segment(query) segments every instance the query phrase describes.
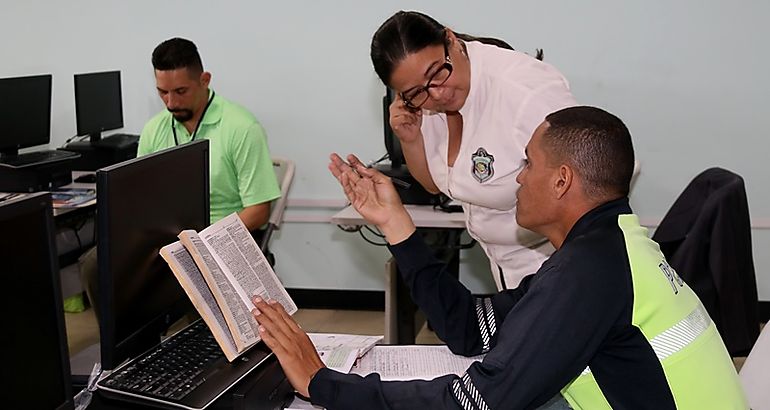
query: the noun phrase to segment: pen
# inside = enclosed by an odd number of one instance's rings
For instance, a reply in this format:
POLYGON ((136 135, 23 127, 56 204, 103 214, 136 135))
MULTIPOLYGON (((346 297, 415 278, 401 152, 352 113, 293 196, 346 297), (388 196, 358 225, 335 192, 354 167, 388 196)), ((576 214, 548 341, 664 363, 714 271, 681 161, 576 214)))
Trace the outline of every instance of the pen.
MULTIPOLYGON (((392 182, 396 185, 404 189, 409 189, 411 186, 411 184, 398 178, 393 177, 389 177, 392 182)), ((381 161, 377 160, 379 161, 373 161, 369 163, 363 165, 367 168, 373 168, 371 167, 381 161)), ((343 160, 348 166, 354 169, 356 169, 348 162, 343 160)))
POLYGON ((390 177, 391 180, 394 184, 399 186, 404 189, 409 189, 411 186, 411 184, 398 178, 390 177))

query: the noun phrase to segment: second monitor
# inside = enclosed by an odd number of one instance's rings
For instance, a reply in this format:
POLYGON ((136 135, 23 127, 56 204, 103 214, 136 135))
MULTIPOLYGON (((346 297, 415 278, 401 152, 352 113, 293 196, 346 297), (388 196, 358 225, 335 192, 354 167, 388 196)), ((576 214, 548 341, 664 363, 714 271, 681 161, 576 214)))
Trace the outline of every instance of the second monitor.
POLYGON ((89 139, 68 144, 64 149, 81 153, 81 158, 73 167, 78 170, 93 170, 136 157, 136 153, 138 145, 138 136, 129 134, 114 134, 104 137, 101 132, 122 128, 124 125, 123 118, 121 77, 121 71, 111 71, 75 74, 74 79, 76 122, 78 136, 88 136, 89 139))
POLYGON ((98 142, 101 138, 101 132, 122 128, 123 122, 121 83, 120 70, 103 72, 80 74, 74 75, 74 83, 76 118, 77 134, 82 136, 88 135, 92 143, 98 142))

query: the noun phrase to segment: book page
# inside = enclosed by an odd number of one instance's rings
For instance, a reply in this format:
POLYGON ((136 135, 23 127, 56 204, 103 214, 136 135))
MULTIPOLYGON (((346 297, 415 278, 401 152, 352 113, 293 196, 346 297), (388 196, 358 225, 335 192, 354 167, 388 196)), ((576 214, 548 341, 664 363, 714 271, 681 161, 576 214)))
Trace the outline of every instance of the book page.
POLYGON ((190 254, 181 242, 175 242, 162 248, 160 254, 170 267, 172 271, 215 338, 229 361, 234 360, 237 356, 237 349, 224 317, 215 299, 204 278, 190 254))
POLYGON ((353 367, 350 373, 357 374, 364 376, 373 373, 379 373, 382 380, 412 380, 416 379, 431 380, 437 377, 449 374, 463 375, 467 369, 474 362, 483 360, 483 356, 466 357, 453 354, 446 345, 416 345, 404 346, 380 345, 373 348, 353 367))
POLYGON ((275 300, 280 303, 289 314, 295 313, 297 308, 276 275, 251 235, 235 212, 207 228, 198 234, 211 252, 224 273, 236 289, 238 295, 249 308, 253 308, 252 297, 259 296, 264 300, 275 300))
POLYGON ((235 342, 238 352, 241 353, 260 340, 258 332, 258 324, 251 313, 253 303, 245 304, 230 280, 218 263, 213 255, 198 234, 191 230, 181 231, 178 237, 191 254, 213 294, 224 316, 235 342))
POLYGON ((325 365, 334 370, 344 373, 349 373, 356 360, 362 357, 375 345, 383 339, 383 336, 373 336, 346 334, 308 333, 309 336, 325 365))

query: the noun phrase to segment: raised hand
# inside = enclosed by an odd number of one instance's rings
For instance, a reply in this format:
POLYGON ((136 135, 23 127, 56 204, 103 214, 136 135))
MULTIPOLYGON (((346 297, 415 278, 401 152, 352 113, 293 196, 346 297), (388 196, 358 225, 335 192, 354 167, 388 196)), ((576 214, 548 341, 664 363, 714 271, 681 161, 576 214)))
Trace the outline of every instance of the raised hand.
POLYGON ((405 106, 404 101, 397 92, 396 97, 389 107, 389 122, 391 127, 396 135, 403 144, 407 144, 415 142, 422 138, 421 128, 422 120, 422 110, 411 110, 405 106))
POLYGON ((415 229, 410 217, 403 205, 389 177, 374 169, 367 168, 353 155, 348 156, 348 162, 343 161, 337 154, 331 154, 329 168, 332 173, 339 181, 347 197, 353 206, 368 223, 376 225, 385 235, 389 243, 394 244, 406 239, 415 229))
POLYGON ((307 335, 284 309, 282 305, 274 301, 266 302, 257 296, 253 301, 256 307, 252 313, 260 325, 259 330, 260 336, 267 346, 273 351, 280 363, 287 378, 297 392, 306 397, 310 397, 309 392, 309 384, 316 373, 325 366, 321 360, 312 342, 307 335))

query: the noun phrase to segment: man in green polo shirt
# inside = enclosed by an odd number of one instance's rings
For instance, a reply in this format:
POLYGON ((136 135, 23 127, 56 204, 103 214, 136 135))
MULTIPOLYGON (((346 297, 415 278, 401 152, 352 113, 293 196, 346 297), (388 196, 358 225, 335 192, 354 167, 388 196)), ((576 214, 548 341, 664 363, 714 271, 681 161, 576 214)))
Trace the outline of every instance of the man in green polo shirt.
POLYGON ((270 212, 270 202, 281 195, 272 165, 264 130, 254 116, 244 108, 223 98, 210 88, 211 73, 204 71, 200 56, 194 43, 185 39, 173 38, 163 42, 154 49, 152 56, 157 91, 167 109, 157 114, 145 126, 139 139, 138 156, 144 155, 199 139, 208 139, 210 144, 210 218, 212 223, 236 211, 249 230, 254 231, 266 223, 270 212))

